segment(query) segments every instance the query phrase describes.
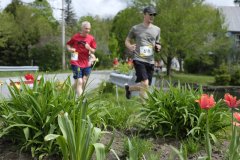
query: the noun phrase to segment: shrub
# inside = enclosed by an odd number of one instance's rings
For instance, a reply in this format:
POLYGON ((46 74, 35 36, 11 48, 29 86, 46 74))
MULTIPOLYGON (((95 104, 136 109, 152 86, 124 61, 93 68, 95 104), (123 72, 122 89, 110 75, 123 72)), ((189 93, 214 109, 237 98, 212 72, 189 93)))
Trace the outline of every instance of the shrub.
POLYGON ((23 83, 21 85, 21 90, 18 89, 17 86, 9 86, 9 90, 11 95, 10 99, 4 101, 0 105, 0 114, 2 119, 4 123, 4 127, 0 131, 0 137, 4 136, 18 143, 24 149, 32 152, 32 157, 42 157, 49 154, 53 154, 57 152, 56 145, 53 145, 53 142, 44 142, 44 136, 51 133, 55 132, 55 133, 59 132, 57 121, 57 117, 60 111, 70 112, 75 105, 75 95, 70 84, 70 79, 68 79, 62 84, 56 82, 46 81, 42 77, 38 83, 36 79, 34 82, 33 89, 23 83))
POLYGON ((215 75, 215 84, 220 85, 229 85, 231 80, 231 78, 230 74, 224 74, 220 75, 215 75))
POLYGON ((99 57, 99 62, 97 63, 95 67, 98 68, 102 69, 111 68, 112 66, 112 60, 109 54, 105 54, 107 53, 97 51, 95 54, 98 59, 99 57))
POLYGON ((215 84, 220 85, 228 85, 230 83, 231 79, 231 77, 228 71, 228 67, 224 64, 223 63, 220 67, 214 70, 215 80, 215 84))
MULTIPOLYGON (((169 90, 157 89, 155 88, 151 94, 146 102, 146 106, 142 110, 145 117, 144 124, 144 130, 142 131, 147 131, 152 134, 159 136, 166 136, 180 138, 184 138, 188 136, 191 136, 197 139, 201 139, 205 133, 204 128, 205 128, 206 120, 203 115, 206 114, 200 110, 195 101, 199 95, 201 95, 202 90, 193 90, 189 85, 180 86, 179 83, 177 87, 173 87, 173 85, 169 84, 169 90)), ((214 109, 211 110, 209 114, 210 128, 210 132, 214 133, 220 130, 228 125, 225 120, 227 116, 225 110, 227 109, 221 108, 222 104, 220 100, 214 109)))
POLYGON ((188 72, 189 73, 194 73, 209 74, 213 71, 214 65, 213 57, 211 55, 207 54, 195 54, 197 55, 192 55, 184 60, 184 71, 188 72))
POLYGON ((235 70, 231 76, 231 80, 230 84, 232 85, 236 85, 236 86, 240 85, 240 70, 235 70))
POLYGON ((57 43, 51 42, 42 47, 36 47, 31 49, 31 53, 33 58, 33 63, 34 65, 38 65, 40 70, 43 71, 55 71, 61 69, 62 65, 61 61, 62 57, 61 46, 57 43))
POLYGON ((118 93, 116 93, 116 86, 110 83, 104 83, 99 86, 99 87, 89 94, 89 100, 93 102, 89 105, 89 109, 91 113, 89 113, 90 118, 93 124, 99 125, 103 125, 104 127, 111 126, 111 127, 124 130, 132 127, 133 124, 138 120, 134 114, 139 113, 140 103, 136 102, 136 99, 133 98, 132 100, 128 101, 127 102, 124 94, 125 94, 124 90, 122 88, 118 88, 118 93))
POLYGON ((130 69, 128 64, 126 63, 119 63, 119 64, 116 68, 116 72, 124 74, 129 74, 131 69, 130 69))

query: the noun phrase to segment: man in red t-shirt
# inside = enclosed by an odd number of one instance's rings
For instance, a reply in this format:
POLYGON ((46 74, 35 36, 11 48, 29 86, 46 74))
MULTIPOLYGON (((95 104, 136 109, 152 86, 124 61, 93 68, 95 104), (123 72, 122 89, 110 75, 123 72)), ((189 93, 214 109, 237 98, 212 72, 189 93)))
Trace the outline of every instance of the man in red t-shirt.
POLYGON ((82 95, 87 78, 90 74, 91 70, 91 66, 89 66, 89 56, 95 52, 97 45, 95 39, 92 35, 89 34, 91 27, 91 26, 90 22, 86 21, 85 20, 82 24, 81 28, 81 32, 77 33, 71 37, 71 38, 67 43, 67 47, 68 51, 72 53, 71 60, 72 61, 70 61, 73 73, 73 77, 75 81, 74 83, 74 87, 76 90, 77 97, 78 96, 82 95))

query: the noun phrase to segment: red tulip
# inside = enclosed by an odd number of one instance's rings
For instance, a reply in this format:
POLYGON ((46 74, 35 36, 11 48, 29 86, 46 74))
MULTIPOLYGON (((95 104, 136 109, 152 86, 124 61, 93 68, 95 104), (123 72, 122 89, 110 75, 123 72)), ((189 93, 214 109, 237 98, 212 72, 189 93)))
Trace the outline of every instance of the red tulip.
POLYGON ((236 96, 234 97, 228 93, 227 92, 224 96, 224 99, 225 103, 229 106, 227 107, 233 108, 237 108, 240 103, 240 100, 237 101, 236 98, 236 96))
POLYGON ((34 76, 31 74, 26 74, 25 77, 26 80, 34 80, 34 76))
POLYGON ((236 112, 232 114, 234 115, 232 116, 234 116, 236 120, 240 121, 240 113, 236 112))
POLYGON ((200 107, 203 109, 206 109, 207 110, 215 106, 216 103, 213 97, 213 95, 210 96, 206 94, 202 94, 199 100, 196 100, 196 102, 198 102, 200 107))

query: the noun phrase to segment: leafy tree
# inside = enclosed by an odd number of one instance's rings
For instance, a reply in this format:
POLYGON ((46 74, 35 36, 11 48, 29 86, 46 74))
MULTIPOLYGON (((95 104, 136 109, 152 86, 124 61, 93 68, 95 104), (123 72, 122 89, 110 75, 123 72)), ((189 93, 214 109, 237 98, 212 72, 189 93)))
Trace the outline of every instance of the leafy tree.
POLYGON ((60 43, 54 42, 49 42, 49 43, 43 46, 36 46, 31 49, 31 53, 34 66, 35 65, 36 65, 40 66, 40 70, 45 71, 52 71, 61 69, 61 47, 60 43))
POLYGON ((129 3, 132 4, 134 5, 132 6, 134 6, 142 10, 143 10, 144 7, 151 5, 155 6, 158 1, 159 0, 129 0, 129 3))
POLYGON ((8 40, 5 46, 1 49, 2 55, 1 55, 3 59, 4 63, 3 65, 30 65, 31 63, 30 57, 28 52, 29 48, 32 44, 36 43, 39 35, 39 33, 36 29, 36 26, 31 25, 34 21, 34 17, 33 17, 31 9, 29 7, 21 5, 21 4, 17 5, 13 8, 9 7, 9 6, 13 6, 13 4, 11 4, 6 8, 8 9, 6 12, 15 17, 14 18, 15 25, 14 28, 16 28, 12 31, 16 31, 13 36, 9 39, 8 40))
POLYGON ((111 57, 113 58, 118 56, 117 53, 119 49, 118 42, 116 38, 116 36, 113 32, 109 38, 108 45, 109 49, 111 52, 111 57))
POLYGON ((13 16, 5 12, 1 12, 3 13, 0 13, 0 20, 1 24, 0 33, 0 47, 3 47, 7 45, 8 44, 6 44, 9 39, 13 37, 16 31, 17 31, 15 27, 16 24, 15 24, 13 16))
POLYGON ((19 0, 12 0, 12 4, 11 2, 4 10, 9 13, 11 13, 15 18, 16 14, 16 10, 18 6, 22 5, 22 2, 19 0))
POLYGON ((12 30, 13 33, 14 31, 14 35, 7 39, 4 46, 0 46, 1 54, 1 60, 3 61, 3 65, 31 65, 33 57, 30 52, 31 49, 34 45, 42 43, 46 43, 50 40, 49 36, 53 36, 56 29, 52 21, 49 21, 49 17, 38 13, 40 13, 38 9, 30 6, 23 5, 20 3, 14 7, 8 7, 14 4, 10 4, 7 8, 7 13, 13 17, 12 19, 14 26, 13 28, 9 28, 9 31, 5 30, 6 32, 5 34, 12 30))
POLYGON ((223 22, 217 10, 214 9, 207 5, 203 5, 201 1, 197 0, 177 0, 167 1, 161 0, 157 3, 157 7, 159 14, 155 20, 155 24, 161 27, 162 49, 161 53, 159 55, 164 61, 167 66, 167 75, 170 75, 170 71, 171 63, 173 57, 179 57, 178 53, 183 53, 187 54, 186 56, 190 55, 199 54, 198 55, 203 53, 207 55, 210 51, 217 55, 217 50, 224 47, 229 48, 226 42, 226 38, 225 34, 227 29, 221 27, 223 22))
POLYGON ((42 16, 48 20, 48 23, 52 23, 53 25, 56 24, 56 20, 53 16, 53 11, 50 5, 47 0, 36 0, 31 4, 29 5, 32 6, 34 8, 35 8, 34 14, 42 16))
POLYGON ((138 8, 134 7, 129 7, 131 8, 127 8, 121 11, 114 17, 112 25, 111 32, 112 33, 115 35, 116 35, 116 39, 118 40, 119 47, 119 51, 120 57, 124 57, 123 53, 127 53, 125 45, 125 40, 131 27, 136 24, 141 23, 142 19, 142 14, 140 13, 138 8))
POLYGON ((65 0, 66 4, 65 13, 65 21, 68 26, 72 26, 76 25, 77 20, 76 20, 75 16, 76 17, 75 13, 74 12, 71 3, 72 5, 72 0, 65 0))

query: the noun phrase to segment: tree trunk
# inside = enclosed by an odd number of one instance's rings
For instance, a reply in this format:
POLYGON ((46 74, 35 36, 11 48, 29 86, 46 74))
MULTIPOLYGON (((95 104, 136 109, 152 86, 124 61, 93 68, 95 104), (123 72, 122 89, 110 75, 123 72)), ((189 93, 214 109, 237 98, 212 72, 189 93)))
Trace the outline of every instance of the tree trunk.
POLYGON ((171 74, 171 66, 172 58, 173 57, 169 56, 167 58, 167 65, 166 63, 167 67, 167 76, 170 76, 171 74))
POLYGON ((182 63, 182 59, 180 58, 178 58, 180 69, 180 70, 178 71, 183 72, 183 68, 181 67, 183 67, 182 63))

